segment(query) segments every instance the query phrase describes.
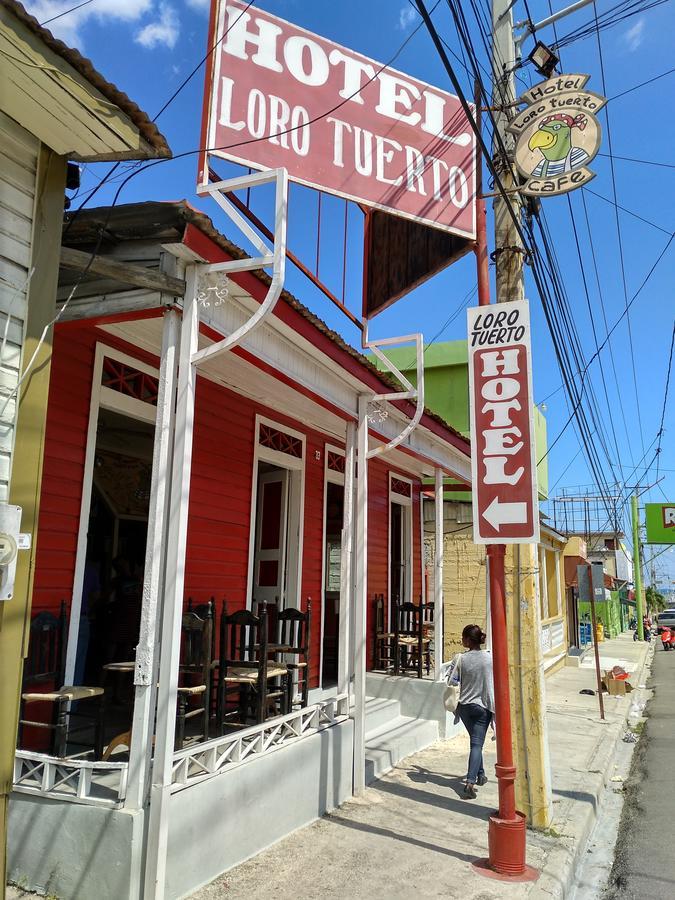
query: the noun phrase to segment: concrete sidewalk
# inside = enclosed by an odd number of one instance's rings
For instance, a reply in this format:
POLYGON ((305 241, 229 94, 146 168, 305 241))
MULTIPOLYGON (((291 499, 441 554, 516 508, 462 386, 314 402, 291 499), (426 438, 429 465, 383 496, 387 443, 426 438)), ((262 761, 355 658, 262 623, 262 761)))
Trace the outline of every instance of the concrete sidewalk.
MULTIPOLYGON (((528 832, 528 862, 543 873, 536 884, 507 883, 486 878, 475 871, 470 863, 487 855, 487 819, 497 806, 497 792, 493 777, 480 791, 477 802, 460 799, 468 752, 467 735, 438 743, 402 761, 396 768, 355 800, 227 873, 192 896, 197 900, 224 898, 231 900, 294 900, 298 897, 361 900, 393 900, 415 896, 481 900, 535 897, 564 897, 595 821, 600 793, 612 774, 611 765, 617 740, 622 736, 631 706, 635 721, 641 713, 635 701, 643 694, 637 686, 644 683, 643 667, 651 645, 634 643, 630 632, 601 645, 601 668, 622 664, 630 673, 635 692, 620 699, 605 695, 606 722, 599 720, 597 697, 578 694, 582 688, 596 689, 592 653, 579 668, 565 668, 547 679, 547 708, 553 787, 554 821, 548 833, 528 832)), ((494 772, 495 744, 488 739, 486 746, 486 772, 494 772)))

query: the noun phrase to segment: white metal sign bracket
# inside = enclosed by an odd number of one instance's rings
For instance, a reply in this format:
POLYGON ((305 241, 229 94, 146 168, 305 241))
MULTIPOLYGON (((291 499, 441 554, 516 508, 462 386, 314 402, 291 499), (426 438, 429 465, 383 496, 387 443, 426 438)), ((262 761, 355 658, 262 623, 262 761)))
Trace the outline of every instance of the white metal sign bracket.
POLYGON ((284 285, 286 256, 288 186, 288 176, 285 167, 273 170, 249 174, 241 177, 200 185, 197 190, 200 195, 209 194, 245 236, 249 239, 260 255, 243 259, 203 265, 199 267, 200 275, 248 271, 272 266, 272 278, 266 297, 252 316, 236 330, 221 340, 193 354, 191 361, 196 366, 234 347, 272 312, 280 296, 284 285), (274 242, 273 247, 269 247, 225 195, 230 192, 270 183, 276 184, 274 242))
POLYGON ((386 453, 405 441, 420 421, 424 410, 424 354, 423 335, 419 333, 399 337, 368 340, 368 322, 364 320, 363 348, 371 351, 384 365, 387 371, 394 375, 403 385, 404 391, 376 395, 369 400, 369 404, 387 401, 404 400, 416 400, 416 408, 413 417, 400 434, 389 442, 369 450, 367 455, 369 459, 386 453), (415 342, 416 350, 416 364, 417 386, 413 385, 410 381, 391 361, 382 351, 381 347, 410 344, 415 342))

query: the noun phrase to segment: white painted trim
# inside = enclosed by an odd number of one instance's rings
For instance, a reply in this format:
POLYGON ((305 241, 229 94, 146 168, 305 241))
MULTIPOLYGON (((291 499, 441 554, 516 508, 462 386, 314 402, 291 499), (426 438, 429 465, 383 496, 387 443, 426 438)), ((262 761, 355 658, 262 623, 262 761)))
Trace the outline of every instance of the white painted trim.
MULTIPOLYGON (((121 398, 133 400, 118 392, 103 387, 101 383, 103 367, 103 361, 105 357, 124 363, 154 377, 159 377, 158 370, 124 353, 101 342, 97 342, 95 347, 94 362, 92 372, 91 391, 79 520, 77 546, 70 611, 66 657, 65 680, 67 684, 73 682, 74 676, 78 640, 88 533, 99 412, 102 394, 105 398, 105 408, 139 419, 138 410, 134 406, 135 416, 120 402, 121 398)), ((142 404, 154 410, 151 422, 155 422, 156 410, 148 404, 142 404)))
MULTIPOLYGON (((328 443, 324 443, 323 472, 324 476, 323 485, 322 541, 321 595, 320 641, 319 646, 319 690, 323 690, 323 670, 326 592, 326 543, 327 521, 327 487, 329 483, 345 486, 345 478, 343 474, 328 469, 328 452, 345 457, 345 450, 328 443)), ((341 571, 341 587, 340 591, 341 597, 343 592, 342 575, 341 571)), ((326 690, 333 691, 337 688, 333 687, 326 690)), ((345 548, 341 547, 341 556, 345 548)))
POLYGON ((285 278, 288 199, 288 175, 285 167, 215 183, 205 184, 199 188, 200 193, 210 193, 212 197, 236 225, 260 248, 264 248, 262 257, 228 261, 200 267, 202 272, 217 271, 229 272, 250 270, 272 264, 273 272, 265 298, 254 311, 251 317, 232 333, 201 350, 195 351, 192 362, 198 364, 235 347, 272 312, 282 292, 285 278), (272 182, 275 184, 275 224, 272 250, 266 247, 246 220, 226 197, 224 193, 245 187, 272 182))
POLYGON ((363 394, 359 396, 358 443, 357 459, 358 463, 355 558, 356 582, 354 601, 354 706, 352 713, 354 724, 353 785, 355 794, 361 794, 365 789, 365 726, 367 611, 368 523, 368 451, 369 447, 368 426, 368 407, 369 395, 363 394))
MULTIPOLYGON (((298 539, 297 556, 297 566, 293 566, 294 583, 284 595, 284 607, 289 605, 299 609, 301 604, 303 549, 304 537, 306 461, 307 439, 305 434, 288 426, 256 413, 254 428, 254 442, 250 520, 249 525, 249 549, 246 598, 246 608, 251 609, 254 575, 255 541, 257 502, 258 465, 261 460, 287 470, 292 474, 289 480, 289 508, 286 543, 288 549, 288 537, 296 527, 298 539), (302 443, 302 457, 298 458, 260 445, 259 438, 261 423, 298 438, 302 443)), ((287 572, 292 568, 288 565, 287 572)))
POLYGON ((548 587, 545 552, 544 547, 539 547, 538 555, 539 569, 538 581, 540 594, 539 603, 540 621, 542 622, 549 618, 548 613, 548 587))
POLYGON ((142 810, 146 799, 152 755, 159 657, 159 637, 157 624, 162 615, 162 592, 166 559, 166 541, 171 484, 172 454, 176 399, 177 368, 180 333, 180 316, 175 310, 167 310, 164 315, 163 337, 157 405, 157 419, 153 450, 152 474, 144 571, 141 619, 134 677, 135 693, 131 741, 129 749, 129 782, 124 807, 142 810))
POLYGON ((420 559, 421 597, 422 603, 428 603, 427 593, 425 555, 424 532, 424 511, 423 507, 424 503, 423 490, 421 486, 417 491, 418 504, 419 510, 419 543, 420 559))
POLYGON ((99 409, 107 409, 121 414, 132 419, 152 424, 156 422, 156 409, 153 405, 121 393, 105 386, 101 386, 99 396, 99 409))
MULTIPOLYGON (((556 613, 556 617, 560 617, 565 618, 562 601, 561 578, 561 560, 562 554, 560 550, 554 550, 555 570, 556 594, 557 609, 556 613)), ((564 627, 562 631, 566 631, 564 627)))
POLYGON ((183 790, 255 759, 273 752, 346 720, 348 713, 348 695, 333 695, 327 698, 313 702, 306 707, 226 735, 178 751, 174 754, 173 769, 172 793, 183 790))
POLYGON ((398 505, 404 510, 402 520, 403 529, 402 546, 405 556, 405 587, 406 595, 401 598, 401 602, 408 602, 413 600, 414 575, 413 571, 414 545, 412 508, 414 483, 410 478, 401 475, 394 471, 390 470, 388 476, 387 537, 387 613, 388 631, 392 630, 391 562, 391 503, 398 505), (393 478, 410 484, 410 496, 406 497, 393 491, 392 484, 393 478))
POLYGON ((176 722, 177 691, 183 602, 195 401, 197 371, 191 361, 198 343, 199 319, 197 296, 198 265, 187 267, 185 302, 181 333, 176 414, 174 437, 169 523, 166 544, 166 567, 163 611, 161 629, 155 753, 152 768, 152 777, 146 851, 145 889, 142 896, 148 900, 162 900, 165 895, 165 887, 171 787, 173 779, 173 750, 176 722))
POLYGON ((435 484, 434 488, 435 500, 435 546, 434 569, 434 626, 435 678, 437 682, 441 680, 444 652, 444 595, 443 580, 444 558, 444 511, 443 507, 444 499, 443 470, 436 468, 435 473, 435 484))
POLYGON ((354 496, 356 441, 356 428, 353 422, 348 422, 346 427, 345 450, 344 502, 343 515, 341 574, 338 650, 338 693, 343 694, 349 692, 351 649, 351 625, 350 618, 353 610, 354 596, 353 568, 355 536, 354 529, 354 496))

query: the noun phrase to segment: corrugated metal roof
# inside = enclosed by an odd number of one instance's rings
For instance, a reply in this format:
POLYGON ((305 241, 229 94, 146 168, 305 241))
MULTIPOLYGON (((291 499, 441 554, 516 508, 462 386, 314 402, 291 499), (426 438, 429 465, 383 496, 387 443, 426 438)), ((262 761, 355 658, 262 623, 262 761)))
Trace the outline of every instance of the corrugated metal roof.
MULTIPOLYGON (((162 202, 151 201, 75 211, 64 216, 64 245, 80 249, 94 249, 103 230, 99 251, 104 254, 106 248, 127 240, 152 238, 167 243, 181 240, 186 224, 192 224, 235 260, 249 256, 215 228, 209 216, 191 206, 186 200, 162 202)), ((360 363, 366 370, 375 375, 388 389, 401 390, 401 385, 386 373, 378 370, 368 358, 354 348, 288 291, 284 289, 281 298, 338 347, 360 363)), ((425 416, 438 424, 466 444, 468 454, 469 440, 441 417, 429 409, 425 409, 425 416)), ((261 269, 253 273, 266 286, 270 281, 269 276, 261 269)))
POLYGON ((32 16, 15 0, 0 0, 0 3, 31 31, 40 38, 47 47, 61 57, 107 99, 116 105, 132 122, 138 129, 148 147, 147 151, 139 150, 138 158, 170 158, 172 154, 167 141, 145 112, 124 93, 102 76, 94 67, 90 60, 84 57, 75 49, 71 48, 56 38, 32 16))

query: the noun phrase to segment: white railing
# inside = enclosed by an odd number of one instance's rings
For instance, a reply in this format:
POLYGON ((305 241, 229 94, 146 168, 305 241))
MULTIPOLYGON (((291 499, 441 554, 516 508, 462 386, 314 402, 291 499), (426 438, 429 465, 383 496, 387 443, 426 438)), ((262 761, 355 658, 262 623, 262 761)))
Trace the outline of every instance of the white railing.
POLYGON ((171 791, 175 792, 214 776, 225 770, 298 741, 347 719, 349 714, 349 696, 345 694, 321 701, 302 709, 226 736, 210 740, 176 752, 174 756, 172 786, 171 791))
POLYGON ((25 750, 16 750, 13 789, 18 792, 72 802, 115 808, 122 806, 126 795, 128 764, 124 762, 104 762, 79 759, 63 759, 25 750))

